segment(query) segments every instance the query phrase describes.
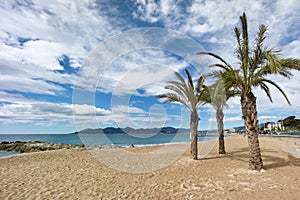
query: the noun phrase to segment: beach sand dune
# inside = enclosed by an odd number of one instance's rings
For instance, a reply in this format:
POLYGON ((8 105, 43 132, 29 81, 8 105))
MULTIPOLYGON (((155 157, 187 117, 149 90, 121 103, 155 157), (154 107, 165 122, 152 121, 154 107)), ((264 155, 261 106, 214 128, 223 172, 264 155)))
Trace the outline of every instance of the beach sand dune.
MULTIPOLYGON (((247 139, 240 136, 226 139, 227 155, 218 155, 217 145, 213 146, 212 151, 199 160, 191 160, 188 151, 169 165, 161 169, 145 173, 130 173, 110 168, 94 157, 89 151, 75 150, 61 150, 28 154, 0 159, 0 199, 259 199, 299 199, 300 193, 300 158, 282 150, 288 148, 299 149, 299 139, 283 140, 276 138, 262 137, 260 140, 265 169, 259 172, 248 170, 248 150, 247 139)), ((143 154, 156 151, 163 147, 144 147, 127 149, 132 155, 143 154)), ((199 152, 204 147, 202 141, 199 146, 199 152)), ((151 164, 151 159, 148 164, 146 160, 144 165, 151 164)))

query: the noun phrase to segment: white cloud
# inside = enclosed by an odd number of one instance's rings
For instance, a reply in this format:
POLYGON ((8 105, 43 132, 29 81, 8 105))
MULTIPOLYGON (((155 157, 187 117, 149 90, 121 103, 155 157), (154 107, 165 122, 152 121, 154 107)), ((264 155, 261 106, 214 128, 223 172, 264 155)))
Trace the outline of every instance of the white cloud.
POLYGON ((107 109, 93 106, 93 105, 61 103, 58 103, 46 101, 40 101, 27 98, 19 94, 13 94, 5 92, 0 92, 0 102, 4 102, 0 104, 0 122, 4 124, 24 123, 28 126, 36 125, 53 126, 58 125, 62 123, 66 123, 73 126, 72 122, 76 119, 76 123, 80 124, 81 122, 85 122, 85 128, 88 127, 88 123, 93 121, 92 119, 97 116, 98 117, 106 117, 107 119, 111 118, 111 111, 107 109))
POLYGON ((295 40, 289 43, 282 48, 282 52, 281 52, 285 57, 294 58, 299 58, 300 46, 300 38, 299 40, 295 40))
POLYGON ((56 93, 53 91, 64 91, 64 88, 60 87, 60 86, 48 83, 43 80, 35 80, 27 78, 23 78, 21 77, 17 78, 13 76, 2 75, 0 81, 0 89, 4 90, 15 91, 19 91, 27 93, 46 94, 50 95, 54 95, 56 93))
POLYGON ((133 15, 135 18, 139 18, 145 21, 150 21, 148 22, 154 23, 158 21, 160 19, 155 15, 157 15, 158 7, 159 5, 153 0, 139 0, 135 2, 137 3, 137 9, 133 14, 133 15))
MULTIPOLYGON (((95 118, 94 122, 96 119, 95 112, 98 117, 107 117, 107 119, 111 119, 111 111, 102 108, 98 108, 94 106, 84 105, 75 105, 64 103, 41 102, 35 101, 28 102, 26 99, 27 102, 20 102, 22 101, 6 104, 0 104, 0 123, 7 124, 24 123, 30 126, 35 125, 54 126, 58 125, 62 123, 67 123, 69 124, 75 120, 77 124, 85 123, 85 127, 86 129, 89 122, 93 122, 92 118, 95 118), (72 114, 74 110, 74 115, 72 114)), ((21 99, 19 96, 19 100, 21 99)))
POLYGON ((1 46, 1 52, 0 56, 5 59, 9 58, 11 60, 33 65, 38 65, 42 66, 46 69, 53 70, 62 70, 63 68, 64 67, 60 66, 58 61, 59 57, 65 53, 67 54, 66 48, 62 48, 64 47, 60 45, 62 44, 47 41, 43 40, 39 40, 35 41, 29 41, 24 44, 21 48, 16 48, 16 47, 3 44, 1 46))
MULTIPOLYGON (((242 117, 240 116, 230 117, 226 117, 225 115, 224 120, 225 124, 227 122, 242 122, 242 117)), ((209 118, 209 120, 207 121, 212 122, 216 122, 216 118, 209 118)))
POLYGON ((262 121, 269 120, 275 121, 273 120, 277 120, 280 118, 277 116, 259 116, 258 119, 258 120, 262 121))
POLYGON ((39 65, 31 65, 23 63, 20 63, 16 61, 6 60, 0 60, 1 72, 0 78, 0 90, 12 91, 16 91, 29 93, 44 94, 53 95, 60 94, 66 90, 60 84, 67 84, 72 85, 75 80, 75 74, 60 74, 51 70, 46 70, 39 65))
POLYGON ((111 35, 120 31, 119 27, 111 25, 108 16, 104 15, 98 10, 98 6, 95 1, 91 0, 73 1, 56 1, 46 2, 39 0, 32 1, 5 1, 0 6, 0 11, 4 17, 0 19, 0 61, 1 68, 6 71, 0 74, 1 79, 8 80, 7 73, 11 68, 10 74, 16 72, 13 76, 15 80, 10 79, 11 83, 6 90, 13 90, 23 92, 29 92, 41 94, 49 94, 53 95, 62 90, 61 87, 47 83, 47 81, 63 84, 72 84, 74 80, 74 76, 56 73, 52 73, 56 70, 63 70, 59 63, 60 56, 65 55, 70 58, 70 66, 74 68, 78 68, 89 51, 102 41, 111 35), (23 86, 18 86, 20 81, 16 81, 20 77, 24 82, 23 86), (40 89, 34 88, 39 86, 40 89), (37 81, 36 79, 43 79, 37 81), (25 72, 24 74, 19 72, 25 72))
POLYGON ((116 105, 118 106, 113 106, 112 111, 113 109, 113 112, 117 114, 124 113, 139 114, 145 114, 147 113, 143 110, 139 108, 131 106, 121 105, 116 105))
POLYGON ((119 58, 110 65, 103 73, 98 84, 98 90, 106 92, 111 92, 115 95, 133 94, 140 95, 154 95, 159 94, 154 92, 160 91, 164 88, 162 83, 170 80, 175 78, 174 73, 176 71, 178 71, 186 67, 188 63, 173 56, 160 50, 144 50, 142 51, 136 51, 126 55, 119 58), (141 89, 145 90, 143 94, 139 94, 135 89, 141 89))
POLYGON ((83 105, 77 104, 73 104, 73 110, 75 115, 89 115, 89 116, 93 115, 97 115, 104 116, 112 114, 110 110, 106 110, 102 108, 96 108, 95 106, 84 104, 83 105))
MULTIPOLYGON (((137 5, 139 6, 140 10, 133 10, 133 15, 141 20, 149 22, 153 22, 152 17, 155 18, 155 22, 160 21, 167 27, 181 32, 190 34, 201 41, 214 42, 210 45, 214 47, 213 51, 221 54, 230 61, 233 57, 233 49, 227 47, 233 47, 235 41, 233 29, 239 22, 239 16, 246 11, 248 22, 249 35, 252 41, 254 35, 258 30, 259 24, 265 24, 269 26, 269 36, 268 40, 271 47, 280 45, 286 38, 291 37, 299 42, 300 29, 294 28, 299 26, 298 12, 300 4, 296 0, 288 1, 280 0, 267 2, 258 0, 252 1, 243 0, 236 2, 224 0, 210 1, 195 0, 188 4, 183 4, 180 0, 176 3, 168 1, 161 1, 154 3, 154 1, 137 1, 137 5), (213 41, 210 37, 214 34, 213 41)), ((297 46, 295 45, 286 53, 296 52, 297 46)))
POLYGON ((236 3, 221 0, 217 1, 192 1, 190 5, 186 4, 182 1, 175 3, 172 1, 162 1, 156 2, 149 0, 151 1, 138 1, 136 2, 138 9, 133 11, 133 16, 147 22, 153 23, 158 21, 162 21, 166 27, 185 32, 192 32, 196 37, 196 34, 200 35, 208 32, 219 31, 229 26, 233 26, 237 23, 239 14, 246 10, 249 12, 257 14, 262 12, 264 6, 262 1, 240 1, 236 3))
POLYGON ((5 103, 0 104, 0 123, 8 125, 17 123, 25 124, 28 126, 56 126, 66 124, 77 127, 80 130, 87 128, 111 125, 117 124, 121 127, 131 126, 135 128, 146 127, 162 127, 164 123, 172 118, 170 115, 170 119, 162 112, 157 112, 157 109, 153 109, 146 111, 140 108, 134 106, 118 105, 115 106, 110 110, 92 105, 82 104, 55 103, 51 102, 31 100, 18 94, 11 94, 3 92, 0 92, 0 101, 5 102, 5 103))
POLYGON ((4 104, 0 106, 1 113, 0 116, 0 121, 5 124, 16 123, 24 123, 33 124, 33 125, 37 123, 47 125, 50 123, 57 122, 66 121, 70 121, 72 115, 72 111, 70 107, 66 104, 60 104, 35 102, 31 104, 24 104, 20 103, 16 104, 4 104))

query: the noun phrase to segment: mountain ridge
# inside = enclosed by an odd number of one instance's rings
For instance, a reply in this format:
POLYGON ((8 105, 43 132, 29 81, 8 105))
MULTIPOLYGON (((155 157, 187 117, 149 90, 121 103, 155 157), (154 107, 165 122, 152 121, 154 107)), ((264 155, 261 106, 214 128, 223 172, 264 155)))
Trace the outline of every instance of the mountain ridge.
POLYGON ((123 134, 128 133, 143 134, 152 133, 150 134, 157 133, 166 134, 171 133, 169 134, 178 133, 189 133, 189 130, 191 129, 179 128, 170 127, 154 128, 140 128, 136 129, 129 127, 122 128, 118 127, 119 128, 111 127, 107 127, 105 128, 97 128, 95 129, 89 128, 81 130, 82 131, 75 132, 75 134, 123 134))

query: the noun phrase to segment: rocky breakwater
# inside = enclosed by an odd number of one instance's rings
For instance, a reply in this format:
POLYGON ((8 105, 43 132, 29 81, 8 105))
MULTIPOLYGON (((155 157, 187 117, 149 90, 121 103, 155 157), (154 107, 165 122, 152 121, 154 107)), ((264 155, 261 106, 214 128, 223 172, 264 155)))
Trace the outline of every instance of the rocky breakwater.
POLYGON ((5 141, 0 143, 0 150, 11 151, 19 152, 24 153, 34 152, 45 151, 63 149, 83 148, 86 146, 82 145, 67 144, 57 143, 50 143, 37 141, 19 142, 21 141, 11 142, 5 142, 5 141))

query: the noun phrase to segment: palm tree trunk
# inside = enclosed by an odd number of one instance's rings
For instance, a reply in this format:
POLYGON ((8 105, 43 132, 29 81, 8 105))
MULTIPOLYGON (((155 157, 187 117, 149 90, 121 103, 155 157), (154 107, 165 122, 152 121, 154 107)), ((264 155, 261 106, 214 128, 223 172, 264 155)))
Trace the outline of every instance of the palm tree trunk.
POLYGON ((225 151, 224 132, 224 125, 223 121, 224 115, 222 109, 217 109, 216 112, 217 124, 218 128, 219 142, 219 154, 223 154, 227 153, 225 151))
POLYGON ((198 133, 198 127, 199 119, 198 114, 196 110, 195 110, 191 112, 190 121, 191 140, 191 150, 192 158, 196 160, 197 160, 198 146, 197 148, 198 140, 198 136, 197 131, 198 133))
POLYGON ((256 98, 251 91, 247 95, 241 98, 242 110, 244 121, 246 132, 247 132, 249 149, 249 168, 252 170, 260 170, 263 168, 263 164, 261 156, 259 141, 258 136, 259 129, 258 128, 257 112, 256 105, 256 98))

